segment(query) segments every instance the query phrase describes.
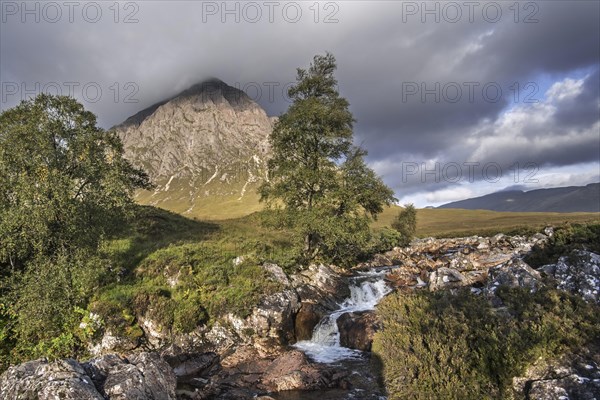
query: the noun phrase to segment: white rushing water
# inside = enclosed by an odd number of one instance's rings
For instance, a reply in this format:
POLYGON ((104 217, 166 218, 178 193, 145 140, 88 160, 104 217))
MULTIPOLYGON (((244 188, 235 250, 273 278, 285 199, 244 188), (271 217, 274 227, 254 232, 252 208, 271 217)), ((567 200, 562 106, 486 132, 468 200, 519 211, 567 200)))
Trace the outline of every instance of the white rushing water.
POLYGON ((384 277, 388 270, 370 270, 350 279, 350 297, 340 304, 340 308, 323 318, 314 329, 311 340, 300 341, 293 346, 305 352, 309 357, 318 362, 330 363, 344 359, 360 357, 362 352, 340 346, 340 335, 337 324, 337 320, 343 313, 373 310, 377 304, 391 289, 385 284, 384 277))

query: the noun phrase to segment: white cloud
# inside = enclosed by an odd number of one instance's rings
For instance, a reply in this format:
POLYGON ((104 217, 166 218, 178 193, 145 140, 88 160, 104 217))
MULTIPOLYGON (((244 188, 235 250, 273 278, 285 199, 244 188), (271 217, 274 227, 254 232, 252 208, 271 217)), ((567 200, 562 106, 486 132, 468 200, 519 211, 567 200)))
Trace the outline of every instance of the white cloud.
POLYGON ((571 99, 575 97, 581 93, 583 89, 584 82, 587 77, 577 80, 568 78, 562 81, 554 83, 551 87, 547 90, 546 95, 548 102, 559 102, 567 99, 571 99))

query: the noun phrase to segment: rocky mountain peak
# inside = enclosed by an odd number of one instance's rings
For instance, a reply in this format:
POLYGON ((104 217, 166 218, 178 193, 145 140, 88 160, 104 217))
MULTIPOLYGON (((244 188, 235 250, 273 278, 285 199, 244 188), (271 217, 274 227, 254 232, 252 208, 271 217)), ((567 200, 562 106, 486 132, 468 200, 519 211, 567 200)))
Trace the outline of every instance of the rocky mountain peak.
POLYGON ((114 128, 123 141, 126 156, 132 163, 145 169, 157 186, 155 192, 140 192, 137 197, 138 201, 194 216, 217 218, 244 214, 258 208, 256 188, 266 176, 266 159, 269 153, 268 139, 272 129, 273 119, 269 118, 264 110, 245 93, 216 78, 212 78, 192 86, 175 96, 156 104, 141 111, 114 128))

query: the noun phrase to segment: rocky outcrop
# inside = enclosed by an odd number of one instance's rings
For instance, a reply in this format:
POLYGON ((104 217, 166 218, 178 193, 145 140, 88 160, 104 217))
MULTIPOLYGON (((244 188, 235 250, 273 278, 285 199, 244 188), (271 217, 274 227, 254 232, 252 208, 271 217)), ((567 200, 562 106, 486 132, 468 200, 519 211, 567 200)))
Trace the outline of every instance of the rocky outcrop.
POLYGON ((545 273, 555 279, 557 288, 571 292, 579 295, 587 301, 591 302, 600 303, 600 255, 586 251, 580 250, 575 250, 571 254, 560 257, 556 264, 546 265, 540 269, 545 273))
POLYGON ((596 350, 595 355, 591 352, 563 357, 558 359, 548 360, 541 359, 532 364, 522 376, 513 378, 513 389, 518 395, 531 400, 596 399, 600 398, 600 358, 596 350))
POLYGON ((295 342, 294 325, 294 318, 300 307, 298 294, 293 289, 286 289, 283 291, 269 296, 261 301, 260 305, 254 309, 252 314, 245 321, 245 326, 236 327, 236 331, 248 332, 253 337, 259 340, 254 342, 261 347, 263 351, 268 352, 275 346, 283 346, 295 342))
POLYGON ((114 354, 101 357, 82 364, 70 359, 62 360, 50 363, 45 360, 35 360, 10 368, 0 376, 0 397, 4 399, 41 400, 52 399, 78 400, 85 399, 96 400, 156 399, 175 400, 176 379, 171 367, 155 353, 138 353, 127 358, 123 358, 114 354))
POLYGON ((533 291, 537 290, 541 286, 543 285, 541 281, 542 279, 540 273, 532 268, 521 259, 516 258, 490 269, 489 274, 489 278, 485 289, 487 293, 493 294, 499 286, 518 287, 525 287, 533 291))
POLYGON ((52 400, 58 398, 68 400, 88 399, 93 400, 103 400, 104 398, 94 384, 81 365, 74 360, 68 359, 49 363, 44 360, 30 361, 10 368, 0 376, 0 398, 6 399, 41 400, 52 400))
POLYGON ((326 314, 339 308, 339 304, 350 295, 347 279, 341 275, 342 271, 334 270, 335 266, 329 266, 313 264, 306 270, 299 273, 291 277, 292 284, 298 294, 301 301, 297 314, 295 316, 294 327, 296 340, 307 340, 311 338, 314 328, 326 314))
POLYGON ((542 278, 539 272, 527 265, 522 259, 534 246, 547 240, 547 235, 539 233, 530 237, 498 235, 488 238, 475 236, 466 238, 436 239, 431 238, 416 240, 407 248, 396 248, 384 254, 386 258, 392 260, 398 267, 392 269, 387 278, 388 282, 400 290, 426 288, 431 291, 469 287, 476 292, 484 291, 488 295, 493 296, 497 287, 502 285, 527 287, 531 290, 535 290, 542 285, 542 278))
MULTIPOLYGON (((575 250, 570 254, 560 257, 557 263, 534 269, 522 260, 535 245, 543 244, 553 233, 552 228, 546 228, 544 233, 537 233, 529 237, 499 234, 491 238, 475 237, 444 239, 435 239, 431 238, 416 240, 408 248, 396 248, 384 254, 386 260, 392 260, 396 266, 387 276, 388 283, 401 290, 410 290, 427 288, 432 291, 470 287, 475 292, 482 292, 491 297, 495 305, 500 305, 494 295, 499 286, 525 287, 532 291, 537 290, 544 285, 544 276, 552 278, 551 286, 579 295, 588 302, 600 303, 600 255, 585 250, 575 250)), ((374 265, 375 261, 383 259, 381 255, 375 257, 367 266, 374 265)))
POLYGON ((302 302, 318 303, 330 311, 337 309, 342 301, 350 295, 348 284, 346 279, 341 275, 342 271, 334 270, 332 266, 326 266, 322 264, 313 264, 303 271, 291 277, 292 284, 295 288, 302 302))

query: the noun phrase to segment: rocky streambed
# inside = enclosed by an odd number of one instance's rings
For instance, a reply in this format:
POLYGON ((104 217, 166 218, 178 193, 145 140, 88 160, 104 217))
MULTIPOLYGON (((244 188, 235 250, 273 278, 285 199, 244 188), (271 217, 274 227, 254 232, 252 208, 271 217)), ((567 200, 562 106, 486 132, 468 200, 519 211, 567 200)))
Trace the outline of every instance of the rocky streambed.
MULTIPOLYGON (((350 274, 333 266, 313 265, 298 274, 288 276, 277 265, 267 264, 263 266, 284 289, 266 298, 245 319, 229 314, 210 327, 200 327, 187 335, 173 335, 153 329, 153 321, 146 320, 140 324, 146 339, 142 349, 124 348, 122 339, 106 331, 101 339, 89 346, 95 357, 84 364, 73 360, 50 362, 38 360, 12 367, 0 376, 0 398, 37 399, 277 399, 384 399, 386 394, 380 383, 378 362, 369 352, 374 335, 381 327, 374 309, 378 301, 391 291, 435 290, 453 290, 467 288, 493 303, 500 300, 493 294, 502 285, 525 287, 534 290, 547 284, 579 295, 589 302, 599 303, 600 279, 600 255, 582 250, 560 258, 557 263, 534 269, 522 259, 535 245, 545 242, 552 233, 550 229, 530 237, 514 236, 474 237, 451 239, 423 239, 414 241, 410 247, 394 249, 358 266, 350 274)), ((515 387, 531 399, 560 398, 600 398, 600 360, 597 354, 581 354, 569 360, 542 365, 536 364, 521 377, 515 379, 515 387)))

